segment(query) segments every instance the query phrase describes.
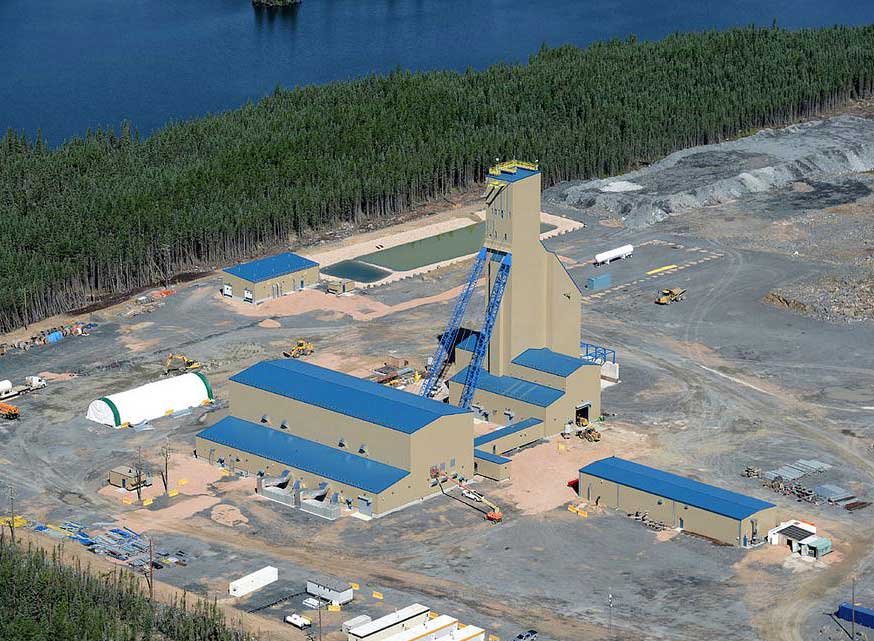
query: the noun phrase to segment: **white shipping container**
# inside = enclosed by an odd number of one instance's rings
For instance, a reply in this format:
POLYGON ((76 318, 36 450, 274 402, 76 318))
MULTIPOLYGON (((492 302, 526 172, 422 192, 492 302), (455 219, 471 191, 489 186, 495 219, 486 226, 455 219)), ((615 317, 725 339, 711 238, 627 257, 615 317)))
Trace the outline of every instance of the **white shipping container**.
POLYGON ((278 568, 271 566, 267 566, 259 570, 229 583, 229 595, 239 597, 250 593, 278 580, 278 568))
POLYGON ((633 253, 634 249, 633 245, 628 244, 617 248, 596 254, 594 258, 594 264, 596 265, 608 264, 614 260, 630 257, 633 253))

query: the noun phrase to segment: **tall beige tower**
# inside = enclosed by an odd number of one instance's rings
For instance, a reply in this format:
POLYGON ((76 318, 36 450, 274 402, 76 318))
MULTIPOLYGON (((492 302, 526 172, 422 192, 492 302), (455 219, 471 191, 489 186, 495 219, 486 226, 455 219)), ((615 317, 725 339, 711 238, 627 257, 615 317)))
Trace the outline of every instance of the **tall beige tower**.
MULTIPOLYGON (((580 352, 581 296, 579 290, 556 255, 546 250, 539 239, 540 227, 541 174, 534 165, 514 161, 497 166, 490 173, 486 195, 487 209, 484 245, 491 250, 511 253, 512 266, 483 367, 491 373, 500 376, 505 374, 512 359, 527 349, 542 347, 576 358, 580 352)), ((491 261, 486 265, 490 296, 498 271, 499 263, 491 261)))

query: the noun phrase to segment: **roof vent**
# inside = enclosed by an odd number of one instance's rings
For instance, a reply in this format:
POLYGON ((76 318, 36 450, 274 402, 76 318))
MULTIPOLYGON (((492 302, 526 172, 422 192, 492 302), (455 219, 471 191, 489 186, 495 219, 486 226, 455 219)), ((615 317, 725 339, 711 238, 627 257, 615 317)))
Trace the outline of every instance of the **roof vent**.
POLYGON ((367 455, 368 453, 368 448, 366 444, 362 444, 359 448, 358 453, 360 454, 367 455))

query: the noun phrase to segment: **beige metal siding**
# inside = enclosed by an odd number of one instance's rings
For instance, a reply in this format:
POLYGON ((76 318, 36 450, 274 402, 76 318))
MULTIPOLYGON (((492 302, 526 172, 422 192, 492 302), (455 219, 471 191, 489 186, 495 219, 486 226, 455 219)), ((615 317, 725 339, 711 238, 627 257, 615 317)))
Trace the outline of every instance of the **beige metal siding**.
POLYGON ((227 272, 223 272, 224 282, 232 286, 234 298, 242 299, 244 290, 248 288, 253 292, 254 302, 257 303, 275 297, 277 292, 284 295, 301 290, 301 281, 303 281, 303 288, 311 287, 319 283, 319 266, 315 266, 255 283, 245 280, 227 272))
POLYGON ((481 459, 474 459, 476 473, 487 478, 497 481, 508 479, 510 476, 510 470, 511 462, 505 463, 495 463, 481 459))

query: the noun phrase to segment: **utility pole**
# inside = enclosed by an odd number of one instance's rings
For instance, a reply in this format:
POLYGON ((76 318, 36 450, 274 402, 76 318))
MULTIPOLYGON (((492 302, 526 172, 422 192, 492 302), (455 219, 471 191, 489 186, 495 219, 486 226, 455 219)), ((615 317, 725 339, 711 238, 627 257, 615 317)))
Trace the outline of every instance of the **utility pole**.
POLYGON ((142 454, 142 448, 138 446, 137 453, 137 457, 135 463, 136 493, 137 492, 138 501, 142 500, 143 465, 142 454))
POLYGON ((12 543, 15 544, 15 519, 14 496, 14 490, 10 485, 9 491, 10 517, 10 521, 9 525, 10 529, 12 543))
POLYGON ((851 617, 852 619, 851 628, 852 632, 851 633, 852 641, 855 641, 856 637, 855 626, 855 609, 856 605, 855 596, 855 576, 853 576, 852 581, 852 595, 851 599, 852 613, 851 617))
POLYGON ((147 580, 149 589, 149 596, 150 600, 154 600, 153 584, 154 570, 154 556, 153 543, 151 537, 149 540, 149 564, 147 576, 147 580))
POLYGON ((169 493, 169 460, 172 452, 169 437, 167 437, 164 445, 162 448, 162 454, 164 461, 164 468, 162 478, 165 489, 165 493, 169 493))

